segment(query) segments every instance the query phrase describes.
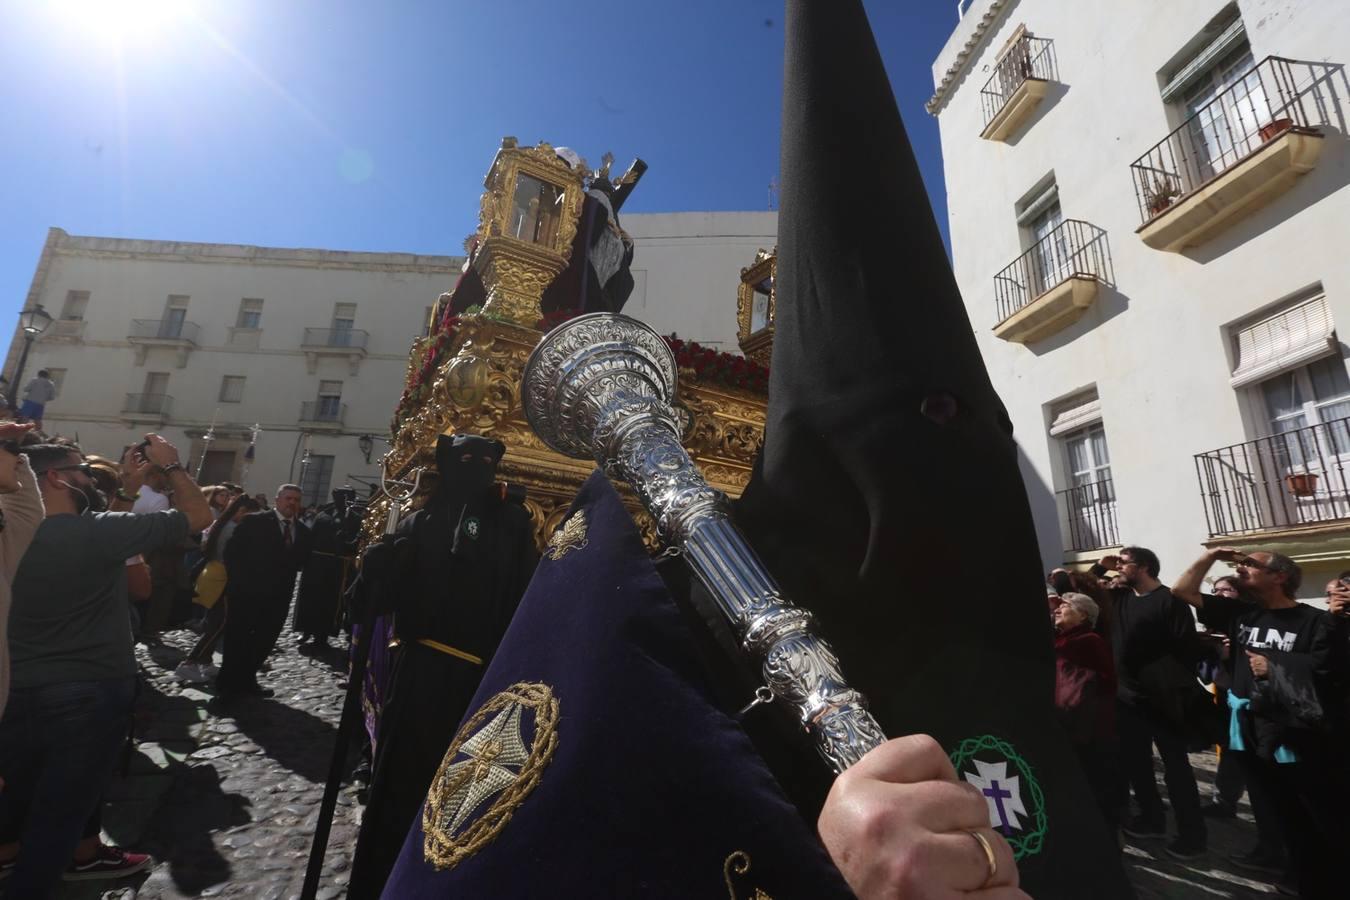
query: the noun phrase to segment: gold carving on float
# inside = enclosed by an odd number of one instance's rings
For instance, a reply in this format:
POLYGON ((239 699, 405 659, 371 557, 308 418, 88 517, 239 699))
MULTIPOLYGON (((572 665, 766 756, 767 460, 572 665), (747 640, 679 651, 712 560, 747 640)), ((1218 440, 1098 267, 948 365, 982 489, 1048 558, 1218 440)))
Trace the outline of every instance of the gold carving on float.
POLYGON ((767 367, 770 363, 776 312, 776 272, 777 248, 768 251, 759 249, 754 264, 743 269, 737 295, 738 343, 746 357, 767 367))
MULTIPOLYGON (((525 509, 532 515, 537 545, 542 552, 566 515, 579 487, 594 470, 593 463, 564 457, 545 447, 525 421, 519 393, 525 362, 543 335, 538 329, 541 295, 566 264, 581 216, 583 164, 575 172, 546 144, 521 149, 508 137, 498 153, 486 182, 475 264, 489 299, 478 314, 461 316, 435 370, 396 424, 384 462, 386 478, 409 480, 417 469, 424 471, 419 497, 404 505, 403 516, 420 507, 435 485, 434 448, 442 433, 475 433, 501 440, 508 449, 498 468, 499 480, 526 487, 525 509), (522 208, 508 190, 522 173, 533 179, 529 189, 559 198, 557 222, 532 220, 526 203, 523 217, 511 218, 522 208), (526 242, 506 232, 526 227, 546 244, 526 242)), ((734 498, 740 495, 749 480, 754 460, 763 439, 766 397, 756 391, 701 381, 693 369, 680 369, 680 400, 688 415, 683 441, 711 484, 734 498)), ((619 488, 648 548, 658 549, 655 525, 626 487, 619 488)), ((406 384, 411 385, 438 343, 435 335, 412 343, 406 384)), ((363 529, 366 540, 376 539, 383 531, 389 500, 373 503, 363 529)), ((747 272, 758 273, 774 259, 763 251, 747 272)))
POLYGON ((488 316, 532 328, 541 317, 540 298, 553 279, 566 268, 578 227, 584 199, 585 164, 574 169, 558 156, 551 145, 541 142, 534 148, 518 148, 515 138, 505 137, 485 179, 485 190, 480 205, 480 243, 473 264, 482 278, 487 295, 482 312, 488 316))

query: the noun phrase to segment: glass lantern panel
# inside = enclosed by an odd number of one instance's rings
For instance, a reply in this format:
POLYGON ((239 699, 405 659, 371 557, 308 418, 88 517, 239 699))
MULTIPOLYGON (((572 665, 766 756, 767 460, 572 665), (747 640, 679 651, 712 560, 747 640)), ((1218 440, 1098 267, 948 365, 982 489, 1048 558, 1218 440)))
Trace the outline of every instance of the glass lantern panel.
POLYGON ((769 295, 760 291, 757 286, 752 299, 750 327, 750 333, 755 334, 767 327, 768 321, 769 295))
POLYGON ((512 208, 508 234, 519 239, 551 247, 555 244, 559 228, 563 195, 563 190, 559 187, 523 173, 518 173, 512 197, 512 208))

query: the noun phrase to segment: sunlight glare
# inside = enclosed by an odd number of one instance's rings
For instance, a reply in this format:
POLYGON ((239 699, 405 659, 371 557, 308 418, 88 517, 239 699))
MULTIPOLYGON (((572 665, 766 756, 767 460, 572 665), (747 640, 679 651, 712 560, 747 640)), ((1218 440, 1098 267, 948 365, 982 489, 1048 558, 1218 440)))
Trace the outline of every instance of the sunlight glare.
POLYGON ((145 38, 158 33, 168 24, 191 12, 192 0, 55 0, 52 5, 61 12, 65 20, 99 38, 119 44, 130 39, 145 38))

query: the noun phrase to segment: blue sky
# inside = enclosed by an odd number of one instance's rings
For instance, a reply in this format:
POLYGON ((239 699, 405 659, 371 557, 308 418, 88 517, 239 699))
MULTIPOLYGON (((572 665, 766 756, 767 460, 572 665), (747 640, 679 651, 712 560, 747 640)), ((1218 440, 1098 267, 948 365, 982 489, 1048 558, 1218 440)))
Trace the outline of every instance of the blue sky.
MULTIPOLYGON (((767 209, 769 184, 777 175, 783 41, 781 0, 648 0, 601 6, 528 0, 0 0, 0 113, 5 137, 0 143, 0 315, 12 323, 27 292, 48 225, 76 234, 340 249, 456 254, 475 225, 481 179, 503 134, 572 146, 593 164, 609 149, 622 167, 637 154, 652 167, 626 208, 632 211, 767 209)), ((950 0, 866 0, 868 11, 943 231, 946 217, 937 124, 922 108, 932 91, 931 64, 956 22, 950 0)))

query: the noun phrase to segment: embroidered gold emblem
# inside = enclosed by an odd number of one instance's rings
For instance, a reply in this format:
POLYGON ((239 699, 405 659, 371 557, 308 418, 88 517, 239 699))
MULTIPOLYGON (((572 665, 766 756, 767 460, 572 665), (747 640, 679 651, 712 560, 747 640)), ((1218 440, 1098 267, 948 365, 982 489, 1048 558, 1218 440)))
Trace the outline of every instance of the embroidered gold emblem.
POLYGON ((538 783, 558 744, 558 702, 547 684, 518 683, 492 697, 463 724, 452 741, 431 784, 423 812, 424 859, 438 870, 450 870, 494 840, 538 783), (526 744, 521 727, 533 720, 533 738, 526 744))
MULTIPOLYGON (((737 875, 744 875, 748 873, 751 867, 751 857, 743 851, 735 851, 726 858, 723 865, 724 879, 728 892, 728 900, 738 900, 732 876, 733 872, 737 875)), ((749 900, 774 900, 771 896, 756 887, 753 894, 749 896, 749 900)))
POLYGON ((557 561, 571 551, 583 549, 589 544, 586 533, 587 523, 584 510, 577 510, 549 539, 545 554, 550 560, 557 561))

